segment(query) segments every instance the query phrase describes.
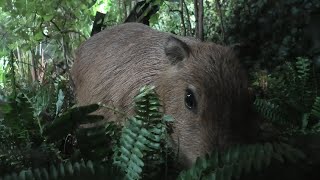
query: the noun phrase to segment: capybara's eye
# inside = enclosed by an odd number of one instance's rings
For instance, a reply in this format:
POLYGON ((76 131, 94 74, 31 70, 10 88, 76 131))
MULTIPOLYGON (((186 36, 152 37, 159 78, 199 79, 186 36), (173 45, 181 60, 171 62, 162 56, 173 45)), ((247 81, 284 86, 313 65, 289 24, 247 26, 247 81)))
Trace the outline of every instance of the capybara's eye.
POLYGON ((191 110, 195 110, 196 109, 196 105, 197 105, 195 97, 193 91, 189 89, 186 90, 185 99, 185 104, 187 108, 191 110))

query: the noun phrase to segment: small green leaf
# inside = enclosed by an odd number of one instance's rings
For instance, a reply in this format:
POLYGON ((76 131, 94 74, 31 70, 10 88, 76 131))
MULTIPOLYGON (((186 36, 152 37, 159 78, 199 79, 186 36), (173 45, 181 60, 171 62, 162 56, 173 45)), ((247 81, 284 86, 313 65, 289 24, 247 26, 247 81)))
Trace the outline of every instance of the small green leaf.
POLYGON ((0 104, 0 112, 5 113, 9 113, 13 110, 11 106, 9 105, 11 104, 4 103, 2 104, 0 104))
POLYGON ((34 176, 33 175, 32 171, 29 169, 26 171, 26 179, 33 179, 34 176))
POLYGON ((73 167, 71 163, 69 162, 71 161, 68 161, 65 166, 65 168, 67 175, 73 175, 74 173, 73 167))
POLYGON ((210 173, 210 175, 206 177, 205 178, 205 179, 210 180, 216 180, 217 178, 216 177, 216 173, 210 173))
POLYGON ((35 179, 41 179, 41 173, 39 169, 37 167, 36 170, 35 168, 33 172, 35 179))
POLYGON ((308 113, 304 113, 302 119, 302 123, 301 128, 302 130, 306 130, 307 126, 308 126, 310 114, 308 113))
POLYGON ((65 169, 62 163, 60 163, 58 167, 58 170, 61 177, 63 177, 67 174, 65 174, 65 169))
POLYGON ((65 97, 63 91, 60 89, 59 88, 58 96, 56 104, 56 117, 60 111, 63 104, 64 98, 65 97))
POLYGON ((75 162, 73 166, 74 168, 74 173, 78 175, 80 174, 80 168, 81 170, 80 165, 78 162, 75 162))
POLYGON ((24 180, 26 180, 26 171, 21 171, 19 174, 19 179, 24 180))
POLYGON ((34 35, 34 39, 37 41, 41 41, 44 37, 43 33, 40 31, 39 31, 34 35))
POLYGON ((51 165, 50 168, 50 177, 55 180, 59 179, 58 178, 58 173, 56 167, 53 165, 51 165))
POLYGON ((150 18, 149 22, 152 24, 157 24, 159 20, 160 14, 158 13, 154 13, 156 14, 153 14, 150 18))
POLYGON ((41 167, 41 171, 42 177, 41 175, 42 178, 40 179, 47 180, 49 179, 49 175, 46 169, 42 168, 41 167))
POLYGON ((47 15, 43 16, 43 20, 46 21, 51 21, 49 20, 53 19, 54 15, 52 14, 47 15))
POLYGON ((174 120, 174 118, 172 116, 168 115, 164 115, 163 118, 164 121, 167 122, 173 122, 174 120))

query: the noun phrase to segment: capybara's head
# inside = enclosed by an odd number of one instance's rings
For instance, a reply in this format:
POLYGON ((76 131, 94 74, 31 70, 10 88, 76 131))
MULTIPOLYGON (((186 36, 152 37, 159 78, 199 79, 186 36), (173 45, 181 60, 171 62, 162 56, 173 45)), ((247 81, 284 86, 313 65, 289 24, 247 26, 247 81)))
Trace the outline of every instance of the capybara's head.
POLYGON ((174 125, 174 132, 172 135, 173 143, 177 148, 181 157, 183 164, 189 166, 194 163, 197 157, 211 152, 216 149, 223 149, 230 145, 244 142, 249 139, 252 132, 252 124, 247 117, 249 110, 249 97, 247 79, 246 75, 238 60, 235 56, 231 48, 221 46, 211 43, 186 43, 174 37, 170 37, 167 42, 164 51, 172 66, 164 72, 160 77, 157 90, 161 97, 165 106, 165 113, 173 116, 175 120, 174 125))

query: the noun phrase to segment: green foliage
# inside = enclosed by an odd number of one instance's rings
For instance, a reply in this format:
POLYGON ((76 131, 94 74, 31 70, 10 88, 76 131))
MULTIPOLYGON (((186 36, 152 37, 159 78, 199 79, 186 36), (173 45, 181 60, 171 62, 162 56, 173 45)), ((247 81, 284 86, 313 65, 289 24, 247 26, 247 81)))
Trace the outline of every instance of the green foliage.
POLYGON ((92 5, 93 1, 6 1, 1 9, 1 15, 4 15, 0 19, 3 23, 8 38, 4 40, 11 50, 18 46, 26 49, 38 44, 39 41, 47 37, 52 37, 57 40, 59 35, 60 38, 67 38, 68 33, 72 32, 81 35, 88 36, 90 31, 78 31, 79 27, 85 27, 88 23, 89 17, 84 13, 88 13, 88 8, 92 5), (68 11, 68 9, 74 9, 74 11, 68 11))
POLYGON ((24 168, 34 166, 42 166, 49 161, 57 161, 62 159, 61 155, 65 155, 65 151, 60 152, 58 146, 46 142, 42 136, 43 126, 49 122, 59 119, 60 115, 67 110, 65 109, 73 104, 73 100, 70 91, 68 74, 61 72, 69 66, 74 50, 90 33, 91 10, 87 8, 94 2, 89 1, 5 1, 1 1, 0 16, 0 53, 1 75, 4 78, 1 81, 1 94, 4 98, 1 97, 0 118, 0 124, 4 131, 1 131, 0 174, 14 171, 18 171, 24 168), (70 8, 75 10, 69 12, 70 8))
POLYGON ((34 115, 34 110, 30 101, 24 93, 18 93, 15 99, 11 98, 1 104, 0 108, 0 112, 3 113, 3 117, 0 118, 0 140, 1 144, 0 149, 0 174, 20 170, 31 166, 32 165, 41 165, 50 159, 53 161, 57 159, 56 152, 51 144, 47 144, 42 142, 41 131, 41 124, 39 124, 34 115))
POLYGON ((320 112, 319 114, 320 110, 320 97, 316 97, 314 105, 313 105, 311 113, 318 118, 320 118, 320 112))
POLYGON ((5 73, 6 79, 6 89, 4 89, 4 98, 1 99, 0 104, 0 124, 3 130, 1 131, 0 164, 1 167, 0 174, 16 171, 33 166, 42 166, 48 162, 46 161, 58 161, 66 153, 65 151, 59 152, 59 148, 52 144, 46 142, 42 136, 43 126, 52 120, 59 121, 60 115, 71 102, 68 103, 68 98, 61 98, 62 91, 68 93, 66 80, 64 78, 60 77, 52 79, 51 74, 43 77, 43 81, 47 83, 41 84, 36 82, 29 87, 24 86, 24 83, 21 83, 21 79, 17 79, 19 70, 16 65, 15 58, 11 57, 5 73))
MULTIPOLYGON (((319 61, 319 39, 317 33, 319 30, 319 25, 315 24, 319 18, 320 1, 316 0, 288 0, 278 1, 256 0, 234 1, 218 1, 204 1, 204 31, 205 39, 211 41, 221 44, 232 45, 240 45, 240 59, 250 68, 271 70, 280 65, 286 60, 294 60, 295 57, 306 56, 314 60, 319 61)), ((160 30, 180 35, 186 35, 193 36, 195 31, 194 1, 189 0, 182 1, 165 1, 157 14, 158 20, 152 23, 152 26, 160 30), (181 2, 185 2, 181 10, 181 2)))
POLYGON ((11 137, 15 135, 11 132, 11 129, 4 125, 3 124, 2 119, 0 122, 0 140, 1 144, 0 149, 0 157, 1 167, 0 174, 2 174, 5 172, 10 172, 15 168, 22 168, 25 166, 21 163, 21 159, 23 159, 23 155, 21 151, 17 150, 18 149, 17 145, 11 140, 15 138, 16 137, 11 137))
POLYGON ((4 118, 2 122, 5 126, 11 127, 11 132, 12 130, 13 134, 17 135, 17 138, 27 139, 31 136, 33 136, 32 131, 35 127, 35 121, 34 119, 32 106, 30 102, 26 97, 24 94, 18 94, 16 98, 7 103, 2 106, 1 111, 4 112, 4 118))
MULTIPOLYGON (((225 1, 221 4, 221 15, 216 7, 216 1, 207 3, 209 7, 215 7, 207 9, 207 17, 212 19, 208 25, 205 33, 208 38, 225 44, 240 44, 244 46, 241 59, 246 62, 247 66, 251 67, 271 69, 280 65, 286 60, 294 60, 295 57, 304 56, 314 56, 314 53, 308 53, 312 45, 307 41, 306 28, 312 17, 317 14, 320 7, 320 2, 317 0, 286 0, 278 1, 256 0, 249 0, 245 1, 225 1)), ((311 39, 317 36, 311 35, 311 39)))
POLYGON ((264 120, 262 130, 265 131, 264 136, 267 138, 277 139, 298 146, 307 155, 308 159, 304 160, 309 164, 304 163, 303 166, 308 166, 309 171, 314 171, 320 162, 317 154, 319 146, 318 140, 320 136, 319 121, 319 96, 318 92, 319 86, 319 79, 318 74, 315 70, 314 72, 315 66, 308 58, 297 58, 295 62, 289 62, 277 68, 277 70, 272 73, 265 76, 265 78, 258 79, 259 82, 254 83, 256 87, 255 88, 261 91, 260 96, 255 101, 256 110, 263 116, 264 120))
POLYGON ((320 98, 319 96, 315 98, 315 101, 313 105, 310 113, 308 113, 304 114, 302 121, 302 131, 305 133, 311 132, 315 133, 319 133, 320 131, 320 98), (312 122, 311 116, 312 116, 317 119, 315 122, 312 122), (311 127, 310 125, 311 123, 311 127))
POLYGON ((69 94, 61 85, 62 81, 69 81, 69 76, 64 71, 68 71, 74 52, 73 52, 90 33, 90 26, 92 9, 88 8, 93 5, 94 1, 42 1, 32 1, 21 1, 3 1, 0 11, 0 63, 3 67, 2 72, 5 79, 2 86, 4 87, 3 92, 6 96, 14 95, 14 91, 23 91, 32 101, 37 114, 44 112, 50 114, 52 102, 52 98, 62 90, 64 95, 69 94), (37 98, 43 98, 42 101, 37 98))
POLYGON ((87 128, 79 129, 76 133, 78 144, 81 154, 84 158, 98 161, 109 162, 113 159, 111 158, 114 153, 114 151, 113 147, 115 147, 120 136, 121 129, 116 123, 112 122, 106 122, 101 126, 96 126, 89 128, 87 128))
POLYGON ((254 103, 255 107, 259 110, 259 113, 269 120, 276 123, 279 122, 277 123, 281 122, 280 123, 285 121, 283 117, 283 113, 280 109, 279 105, 274 104, 271 102, 264 99, 256 99, 254 103))
MULTIPOLYGON (((167 153, 167 147, 166 143, 167 137, 167 124, 173 120, 167 116, 163 116, 160 103, 154 88, 148 86, 141 89, 139 94, 135 98, 136 116, 129 119, 126 124, 121 130, 114 122, 107 122, 102 125, 98 123, 104 117, 97 115, 92 115, 91 113, 97 110, 100 106, 96 104, 80 107, 74 107, 62 114, 52 122, 47 124, 43 130, 43 134, 48 142, 52 142, 56 144, 73 132, 79 143, 78 150, 74 151, 72 156, 77 159, 81 158, 89 159, 93 159, 98 162, 105 162, 110 163, 113 159, 108 159, 113 155, 114 167, 108 165, 109 170, 103 173, 111 172, 110 177, 114 177, 113 170, 120 166, 121 172, 125 172, 127 178, 132 179, 138 179, 143 176, 153 176, 145 173, 150 172, 159 173, 161 165, 165 163, 164 158, 167 153), (88 127, 78 128, 79 124, 89 125, 88 127), (143 173, 142 174, 142 168, 147 171, 143 173), (96 123, 90 125, 86 123, 96 123)), ((55 178, 59 177, 63 179, 66 173, 68 178, 73 177, 78 177, 80 172, 87 173, 90 169, 91 175, 95 174, 89 161, 86 165, 83 161, 79 166, 78 162, 73 165, 69 164, 60 164, 57 169, 53 164, 48 170, 42 169, 39 175, 38 169, 32 170, 22 171, 19 176, 23 176, 27 173, 32 179, 34 173, 38 173, 34 176, 42 176, 47 174, 55 178), (85 169, 78 169, 80 165, 85 169), (73 174, 76 170, 79 173, 73 174)), ((11 177, 17 176, 14 173, 11 177)), ((85 176, 81 173, 81 177, 85 176)), ((2 157, 5 155, 2 153, 2 157)), ((13 163, 12 159, 10 162, 13 163)))
MULTIPOLYGON (((61 115, 55 119, 52 123, 48 123, 44 128, 43 133, 46 137, 47 141, 56 143, 57 144, 64 144, 64 152, 71 152, 70 156, 77 159, 81 157, 92 160, 99 160, 110 157, 113 152, 111 148, 114 143, 113 140, 117 138, 117 134, 119 130, 118 126, 112 122, 102 122, 103 116, 90 114, 101 107, 97 104, 93 104, 86 106, 78 107, 76 106, 71 108, 61 115), (67 147, 66 142, 69 141, 71 147, 67 147), (79 128, 79 124, 80 125, 89 127, 85 127, 79 128)), ((107 161, 108 159, 103 160, 107 161)))
POLYGON ((118 170, 113 167, 109 164, 96 164, 91 161, 86 162, 82 160, 83 161, 73 163, 69 162, 65 163, 61 163, 57 165, 52 165, 48 168, 39 168, 24 170, 18 173, 14 173, 7 175, 0 179, 24 180, 40 180, 59 179, 64 180, 79 179, 85 180, 90 178, 99 179, 122 179, 122 177, 118 170))
MULTIPOLYGON (((0 1, 0 63, 2 67, 0 71, 0 149, 0 175, 22 171, 18 174, 6 175, 3 179, 12 179, 45 176, 50 179, 95 178, 100 179, 105 178, 116 179, 124 176, 128 179, 155 178, 166 173, 163 166, 170 171, 168 154, 171 156, 167 139, 169 118, 163 116, 158 98, 152 88, 144 88, 135 99, 136 116, 128 119, 124 125, 114 122, 103 122, 101 116, 93 114, 101 106, 96 104, 81 107, 73 106, 74 102, 70 87, 68 70, 73 58, 74 51, 82 41, 89 37, 91 20, 98 6, 103 5, 103 1, 56 0, 52 1, 21 1, 0 1), (60 163, 66 161, 70 163, 60 163)), ((179 179, 223 179, 238 178, 243 174, 266 168, 272 159, 282 162, 286 159, 294 162, 305 157, 302 153, 290 145, 293 144, 303 145, 296 136, 302 136, 302 142, 309 142, 308 146, 300 148, 309 155, 305 161, 312 165, 317 165, 318 156, 315 149, 320 147, 318 142, 319 134, 320 99, 318 92, 319 77, 310 58, 319 52, 305 37, 306 26, 319 9, 320 5, 318 0, 286 0, 282 1, 249 0, 245 1, 204 1, 204 30, 206 39, 225 44, 237 44, 246 45, 248 54, 241 52, 241 60, 245 61, 249 67, 268 69, 263 76, 258 75, 253 85, 262 92, 255 102, 256 109, 274 129, 273 135, 279 135, 274 143, 265 138, 262 144, 233 147, 223 152, 216 151, 209 155, 198 159, 192 168, 180 174, 179 179), (299 58, 293 63, 295 57, 309 57, 299 58), (311 135, 316 135, 311 138, 305 138, 311 135), (285 59, 291 61, 284 64, 285 59)), ((152 26, 164 31, 182 35, 193 35, 195 24, 193 0, 185 0, 182 16, 179 1, 155 1, 161 5, 160 11, 150 19, 152 26)), ((121 1, 109 0, 105 6, 107 12, 105 24, 109 27, 123 21, 125 12, 129 10, 121 1)))
POLYGON ((281 143, 267 143, 263 144, 259 144, 242 146, 236 146, 229 149, 223 152, 215 151, 211 154, 201 158, 198 158, 196 162, 189 170, 181 172, 178 178, 179 180, 196 179, 205 179, 224 180, 239 179, 243 173, 248 173, 254 170, 259 171, 264 168, 270 165, 272 159, 276 159, 283 162, 285 158, 286 159, 292 161, 300 160, 305 158, 305 155, 297 149, 293 148, 287 144, 281 143))
POLYGON ((160 106, 159 99, 154 90, 154 87, 148 87, 148 86, 141 89, 139 95, 134 98, 136 116, 129 119, 127 123, 122 130, 122 133, 119 142, 120 143, 116 150, 114 158, 114 164, 118 165, 125 173, 127 179, 140 179, 143 174, 143 168, 148 168, 149 172, 158 170, 160 164, 164 163, 163 154, 162 152, 167 139, 166 122, 160 110, 160 106))
POLYGON ((80 122, 85 123, 95 121, 98 119, 103 119, 103 116, 89 115, 89 113, 96 111, 99 107, 100 106, 96 104, 92 104, 94 105, 90 105, 81 107, 75 107, 71 108, 66 112, 56 119, 51 123, 48 123, 44 129, 43 134, 47 135, 51 134, 48 136, 48 140, 52 141, 60 139, 64 137, 68 134, 70 130, 72 130, 76 129, 80 122), (61 130, 58 132, 55 130, 57 129, 61 130))
MULTIPOLYGON (((62 178, 96 177, 98 178, 107 175, 101 170, 108 170, 110 177, 115 178, 136 179, 157 177, 162 172, 161 166, 167 162, 165 158, 169 151, 167 143, 168 133, 168 125, 172 120, 162 114, 161 107, 158 96, 154 91, 153 87, 143 87, 134 99, 136 116, 128 119, 121 130, 118 125, 113 122, 107 122, 102 125, 95 125, 78 129, 76 125, 84 123, 96 123, 102 117, 89 114, 101 107, 97 104, 81 107, 73 107, 44 128, 44 133, 50 141, 58 141, 63 138, 71 131, 76 131, 75 136, 79 142, 79 147, 80 155, 75 159, 91 158, 100 163, 106 162, 104 169, 100 167, 93 167, 91 161, 72 164, 61 164, 57 166, 52 165, 47 169, 21 171, 19 176, 30 175, 30 177, 37 176, 41 176, 47 174, 49 179, 62 178), (113 160, 109 158, 113 155, 113 160), (113 166, 109 163, 113 161, 113 166)), ((302 152, 286 143, 280 142, 267 143, 262 144, 235 146, 223 151, 215 151, 209 155, 198 158, 196 162, 190 169, 181 172, 178 179, 239 179, 243 174, 261 170, 269 166, 272 160, 296 162, 306 158, 302 152)), ((320 114, 317 110, 320 103, 316 101, 312 109, 312 114, 320 114)), ((11 177, 18 176, 13 174, 11 177)))
MULTIPOLYGON (((264 99, 256 99, 255 104, 258 111, 266 119, 270 120, 286 133, 290 132, 290 133, 303 130, 304 131, 306 130, 309 120, 313 125, 316 123, 314 118, 309 115, 316 112, 317 101, 317 86, 314 82, 316 79, 316 74, 312 73, 311 68, 310 60, 303 58, 297 58, 296 63, 288 63, 279 68, 278 72, 272 74, 267 77, 268 89, 266 90, 264 99)), ((313 129, 312 127, 307 127, 313 129)))
POLYGON ((184 13, 182 15, 181 12, 181 6, 180 2, 176 1, 163 1, 163 3, 161 3, 160 10, 150 19, 150 23, 153 28, 163 31, 168 32, 179 35, 184 35, 193 36, 194 34, 195 23, 194 12, 193 13, 194 6, 193 1, 189 0, 185 0, 183 5, 183 9, 184 13))

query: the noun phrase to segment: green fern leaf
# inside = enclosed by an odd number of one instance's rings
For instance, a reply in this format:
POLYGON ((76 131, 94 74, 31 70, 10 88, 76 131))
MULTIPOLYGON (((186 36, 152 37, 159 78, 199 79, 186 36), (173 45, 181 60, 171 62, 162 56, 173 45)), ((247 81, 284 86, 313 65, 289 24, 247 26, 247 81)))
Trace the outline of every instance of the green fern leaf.
POLYGON ((314 104, 313 104, 311 112, 312 114, 313 115, 320 119, 320 97, 316 97, 314 104))
POLYGON ((8 179, 27 180, 31 179, 40 180, 49 180, 57 179, 61 180, 80 179, 86 179, 91 178, 95 179, 97 178, 102 179, 106 178, 107 179, 123 179, 123 177, 118 170, 114 168, 111 164, 94 164, 90 161, 86 162, 82 161, 80 162, 76 162, 72 165, 70 162, 66 163, 61 163, 57 165, 52 165, 47 169, 43 168, 39 169, 38 168, 34 169, 22 170, 19 174, 13 173, 9 175, 5 175, 4 177, 0 177, 0 179, 8 179))
POLYGON ((148 167, 156 167, 156 165, 151 163, 160 163, 164 161, 161 159, 161 155, 156 153, 161 152, 161 149, 164 145, 167 137, 167 133, 166 128, 167 128, 165 119, 163 118, 163 114, 160 110, 161 105, 158 97, 154 90, 154 87, 146 86, 141 88, 138 95, 134 99, 136 116, 128 119, 128 120, 122 130, 122 133, 120 138, 119 145, 116 149, 114 157, 114 163, 121 168, 126 175, 126 179, 140 179, 143 175, 143 170, 148 167), (149 161, 151 159, 155 159, 158 161, 149 161), (147 159, 149 163, 144 163, 147 159))
POLYGON ((257 110, 261 115, 267 119, 271 120, 273 122, 277 123, 282 124, 286 122, 280 110, 280 106, 271 102, 267 100, 261 99, 256 99, 254 103, 255 106, 257 110))
POLYGON ((300 160, 304 158, 304 154, 300 151, 286 144, 282 143, 267 143, 263 144, 259 144, 242 146, 237 146, 229 148, 228 150, 222 153, 217 151, 214 151, 211 156, 203 157, 198 158, 195 164, 187 171, 182 171, 179 175, 178 180, 187 179, 215 179, 220 180, 225 179, 229 180, 233 178, 236 179, 240 178, 242 173, 248 173, 254 170, 258 171, 264 168, 269 165, 272 158, 283 160, 282 156, 288 158, 286 159, 300 160))
POLYGON ((305 83, 310 74, 310 68, 311 64, 309 59, 305 59, 305 58, 298 57, 297 59, 296 66, 297 71, 297 75, 300 80, 301 81, 305 83))

